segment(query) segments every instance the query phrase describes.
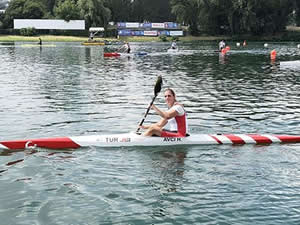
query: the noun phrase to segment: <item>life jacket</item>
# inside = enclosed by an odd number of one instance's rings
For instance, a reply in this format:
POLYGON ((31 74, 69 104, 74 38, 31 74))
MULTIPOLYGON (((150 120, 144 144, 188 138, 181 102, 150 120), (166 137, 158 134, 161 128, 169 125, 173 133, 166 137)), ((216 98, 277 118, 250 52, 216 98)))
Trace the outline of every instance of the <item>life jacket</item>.
POLYGON ((176 132, 172 131, 163 130, 161 133, 161 137, 185 137, 186 135, 187 130, 186 129, 187 126, 186 121, 186 113, 183 114, 185 115, 179 116, 175 116, 175 118, 177 125, 177 130, 176 132))

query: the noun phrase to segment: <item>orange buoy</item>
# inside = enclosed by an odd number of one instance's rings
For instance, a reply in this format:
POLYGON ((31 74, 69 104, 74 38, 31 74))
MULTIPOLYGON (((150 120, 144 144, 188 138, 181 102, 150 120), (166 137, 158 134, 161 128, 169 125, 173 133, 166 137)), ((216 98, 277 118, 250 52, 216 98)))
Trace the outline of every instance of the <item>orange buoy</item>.
POLYGON ((274 49, 270 52, 270 56, 271 60, 275 60, 276 58, 276 54, 277 54, 275 49, 274 49))

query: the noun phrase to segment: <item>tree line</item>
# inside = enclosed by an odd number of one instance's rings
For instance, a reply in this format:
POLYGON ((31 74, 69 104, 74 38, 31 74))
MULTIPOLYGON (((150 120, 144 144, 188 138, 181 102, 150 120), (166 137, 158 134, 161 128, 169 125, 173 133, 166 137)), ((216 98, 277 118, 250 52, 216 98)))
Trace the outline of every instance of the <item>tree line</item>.
MULTIPOLYGON (((285 30, 286 26, 290 24, 296 25, 300 25, 300 0, 10 0, 5 13, 0 15, 0 28, 5 29, 13 27, 13 19, 63 19, 67 21, 75 19, 84 19, 86 23, 86 27, 97 26, 102 26, 107 29, 109 21, 120 22, 177 22, 188 27, 191 35, 199 35, 204 33, 214 35, 226 34, 228 35, 249 34, 254 35, 267 34, 271 34, 285 30)), ((0 8, 3 4, 4 0, 0 0, 0 8)))

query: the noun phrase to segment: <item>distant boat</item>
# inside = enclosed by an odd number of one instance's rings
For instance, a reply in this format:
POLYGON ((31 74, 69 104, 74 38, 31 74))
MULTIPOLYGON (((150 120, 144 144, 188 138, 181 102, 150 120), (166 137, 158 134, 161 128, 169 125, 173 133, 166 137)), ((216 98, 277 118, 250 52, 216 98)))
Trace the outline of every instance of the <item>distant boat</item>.
POLYGON ((169 53, 175 53, 179 51, 179 49, 178 48, 172 49, 174 48, 170 48, 166 51, 169 53))
POLYGON ((122 56, 126 57, 135 56, 145 56, 149 53, 145 52, 140 52, 130 53, 126 53, 110 52, 106 52, 105 54, 104 52, 104 57, 118 57, 122 56))
POLYGON ((283 69, 285 68, 290 69, 300 69, 300 60, 296 60, 294 61, 281 61, 280 64, 280 68, 283 69))
POLYGON ((104 57, 118 57, 122 54, 115 52, 106 52, 105 54, 104 52, 104 57))
POLYGON ((85 41, 87 42, 83 42, 80 44, 87 46, 100 46, 105 45, 105 42, 103 41, 85 41))

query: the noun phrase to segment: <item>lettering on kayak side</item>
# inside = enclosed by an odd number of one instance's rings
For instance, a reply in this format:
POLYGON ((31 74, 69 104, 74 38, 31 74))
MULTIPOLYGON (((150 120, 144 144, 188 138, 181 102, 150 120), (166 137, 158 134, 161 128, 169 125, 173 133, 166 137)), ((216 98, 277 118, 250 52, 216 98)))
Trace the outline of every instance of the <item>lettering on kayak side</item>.
POLYGON ((166 142, 180 142, 183 140, 181 138, 177 137, 164 137, 163 141, 166 142))
POLYGON ((119 141, 122 142, 131 142, 131 139, 129 138, 123 138, 119 141))
POLYGON ((106 141, 107 143, 122 142, 131 142, 131 138, 125 137, 126 138, 111 137, 106 137, 106 141))

